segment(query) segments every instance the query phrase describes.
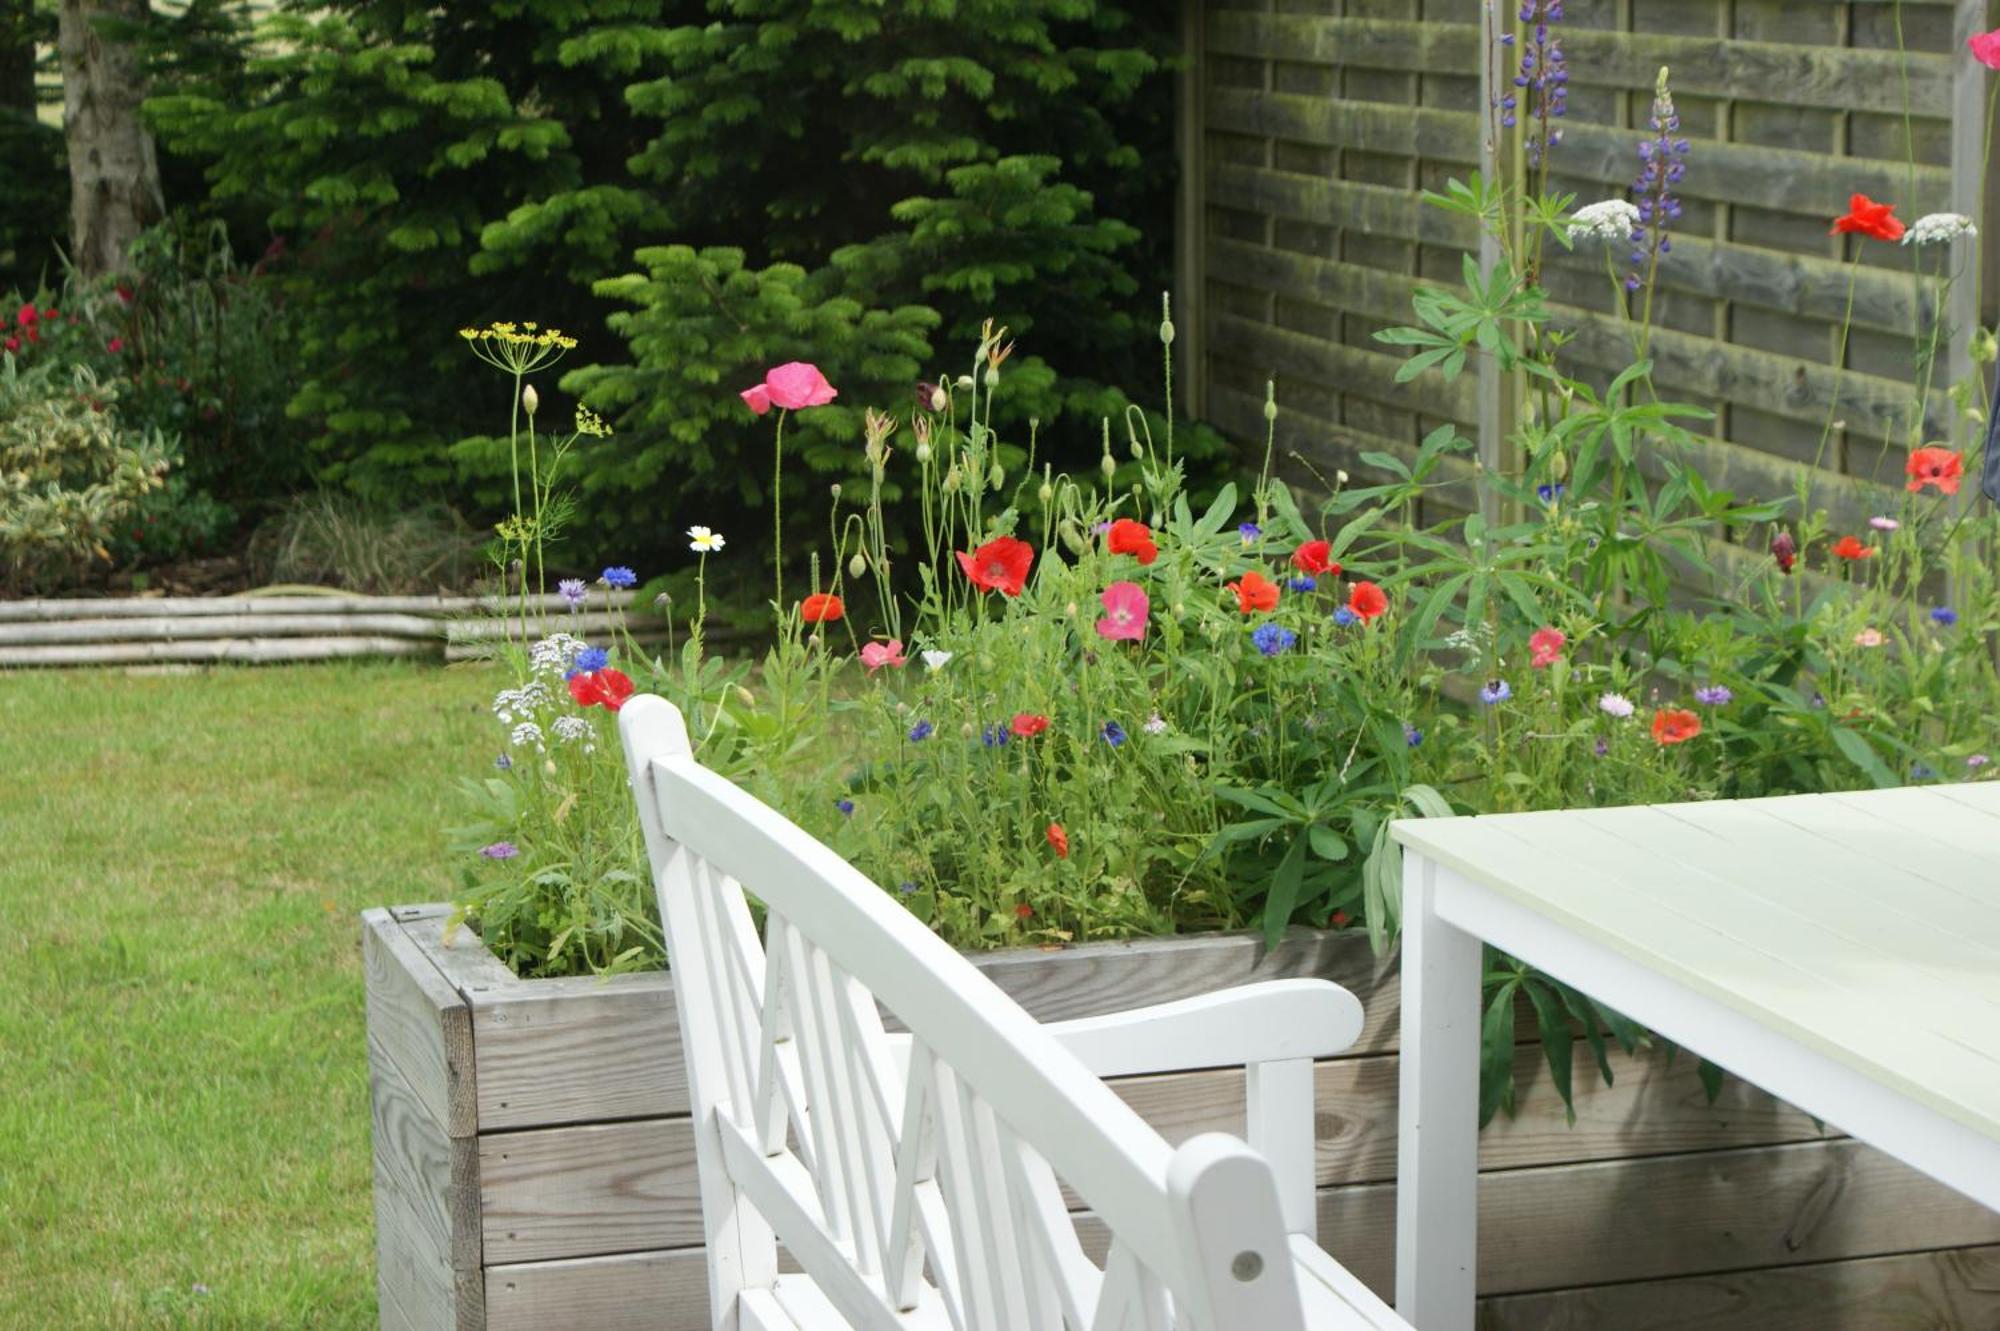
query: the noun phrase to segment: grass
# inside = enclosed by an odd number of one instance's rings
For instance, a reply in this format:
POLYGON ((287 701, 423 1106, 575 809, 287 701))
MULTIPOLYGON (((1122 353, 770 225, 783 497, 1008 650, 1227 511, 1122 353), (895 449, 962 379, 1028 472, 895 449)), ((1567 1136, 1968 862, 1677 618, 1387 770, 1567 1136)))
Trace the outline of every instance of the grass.
POLYGON ((437 899, 449 892, 453 874, 439 829, 453 818, 452 778, 489 760, 488 683, 467 669, 354 664, 131 678, 115 672, 0 676, 0 1026, 0 1327, 372 1328, 376 1325, 368 1099, 357 912, 370 905, 437 899))

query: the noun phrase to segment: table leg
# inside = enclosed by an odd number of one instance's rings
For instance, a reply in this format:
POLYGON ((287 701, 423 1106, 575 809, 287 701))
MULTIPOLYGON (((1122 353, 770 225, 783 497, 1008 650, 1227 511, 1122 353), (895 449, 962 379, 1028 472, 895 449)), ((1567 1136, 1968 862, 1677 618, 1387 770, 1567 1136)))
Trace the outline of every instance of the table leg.
POLYGON ((1434 902, 1439 867, 1406 850, 1403 899, 1402 1002, 1397 1209, 1396 1307, 1420 1331, 1470 1331, 1474 1324, 1476 1262, 1479 1045, 1482 947, 1479 939, 1437 918, 1434 902))

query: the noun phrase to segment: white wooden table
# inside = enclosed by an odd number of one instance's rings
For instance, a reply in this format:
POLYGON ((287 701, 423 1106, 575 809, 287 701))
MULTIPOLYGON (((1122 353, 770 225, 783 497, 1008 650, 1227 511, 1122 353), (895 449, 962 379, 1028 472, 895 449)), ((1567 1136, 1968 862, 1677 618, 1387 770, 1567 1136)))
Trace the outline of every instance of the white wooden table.
POLYGON ((1469 1331, 1474 1323, 1481 942, 1491 943, 1659 1032, 1672 1041, 1996 1210, 2000 1210, 2000 782, 1829 795, 1397 822, 1393 833, 1405 850, 1397 1309, 1422 1331, 1469 1331))

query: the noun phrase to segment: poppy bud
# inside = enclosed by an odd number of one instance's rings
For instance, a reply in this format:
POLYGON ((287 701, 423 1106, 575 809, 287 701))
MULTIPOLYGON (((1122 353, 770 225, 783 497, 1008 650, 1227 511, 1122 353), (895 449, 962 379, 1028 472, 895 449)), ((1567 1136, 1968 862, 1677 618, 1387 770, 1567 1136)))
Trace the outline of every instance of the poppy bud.
POLYGON ((971 376, 969 375, 961 375, 957 381, 957 387, 962 390, 971 390, 974 386, 974 382, 971 376))
POLYGON ((1038 500, 1045 506, 1051 503, 1054 497, 1054 487, 1046 481, 1038 488, 1038 500))
POLYGON ((860 579, 866 575, 868 567, 865 557, 861 553, 857 553, 849 560, 848 571, 851 578, 860 579))
POLYGON ((961 483, 961 477, 960 470, 957 464, 953 464, 948 470, 942 484, 942 489, 947 493, 956 493, 961 483))
POLYGON ((842 487, 839 482, 835 482, 830 485, 830 492, 831 498, 837 501, 841 497, 842 491, 842 487))
POLYGON ((1171 297, 1169 292, 1162 292, 1162 320, 1160 326, 1160 336, 1164 345, 1171 346, 1174 338, 1174 326, 1171 320, 1171 297))
POLYGON ((1792 572, 1797 556, 1797 544, 1789 531, 1781 529, 1772 538, 1769 548, 1782 573, 1788 575, 1792 572))
POLYGON ((1000 464, 996 461, 989 472, 988 481, 989 487, 998 491, 1004 485, 1005 473, 1000 464))
POLYGON ((949 396, 940 382, 931 386, 930 393, 930 407, 932 411, 942 413, 949 404, 949 396))
POLYGON ((1267 391, 1266 400, 1263 407, 1263 417, 1268 422, 1274 422, 1277 416, 1277 409, 1275 401, 1275 386, 1274 381, 1267 381, 1267 391))
POLYGON ((557 775, 557 767, 553 759, 545 759, 543 769, 546 775, 553 776, 557 775))
POLYGON ((1175 329, 1171 320, 1163 320, 1160 326, 1160 337, 1164 345, 1171 346, 1175 335, 1175 329))
POLYGON ((1100 465, 1100 468, 1108 483, 1115 475, 1117 464, 1108 452, 1103 455, 1100 465))
POLYGON ((1568 465, 1565 453, 1558 449, 1550 457, 1550 474, 1552 479, 1559 484, 1567 479, 1568 471, 1568 465))
POLYGON ((745 707, 755 706, 755 698, 751 691, 739 684, 735 690, 738 698, 745 707))
POLYGON ((1086 552, 1087 546, 1075 524, 1066 518, 1057 524, 1057 536, 1072 553, 1080 556, 1086 552))
POLYGON ((531 383, 523 388, 521 396, 522 407, 531 418, 536 412, 539 401, 539 395, 531 383))

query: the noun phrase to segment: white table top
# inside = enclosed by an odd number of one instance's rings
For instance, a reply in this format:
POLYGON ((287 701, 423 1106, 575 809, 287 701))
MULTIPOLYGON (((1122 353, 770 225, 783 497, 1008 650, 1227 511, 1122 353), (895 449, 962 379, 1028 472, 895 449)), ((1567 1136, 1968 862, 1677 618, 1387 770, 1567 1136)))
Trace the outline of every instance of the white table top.
POLYGON ((1405 846, 1575 933, 1627 957, 1983 1134, 2000 1142, 2000 781, 1851 793, 1397 822, 1393 835, 1405 846))

